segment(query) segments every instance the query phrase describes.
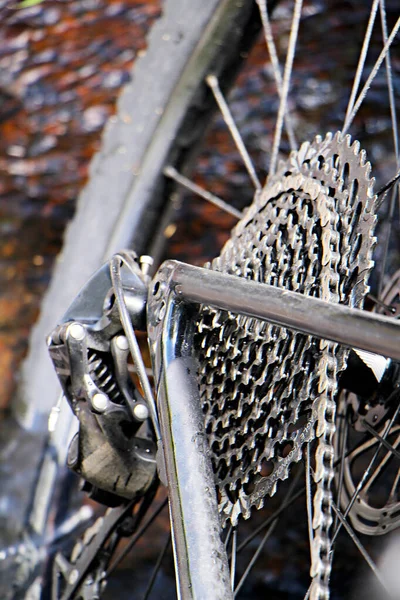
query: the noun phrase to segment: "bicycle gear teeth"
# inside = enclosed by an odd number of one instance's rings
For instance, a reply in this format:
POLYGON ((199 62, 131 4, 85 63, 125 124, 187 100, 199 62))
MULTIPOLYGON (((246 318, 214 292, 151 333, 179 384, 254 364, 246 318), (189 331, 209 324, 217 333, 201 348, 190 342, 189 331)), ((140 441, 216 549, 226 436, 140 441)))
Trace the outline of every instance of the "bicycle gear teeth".
MULTIPOLYGON (((198 342, 200 349, 200 389, 219 496, 219 506, 223 520, 236 524, 240 515, 249 518, 252 507, 261 508, 266 495, 274 495, 279 481, 289 478, 291 464, 301 461, 304 444, 318 438, 315 462, 314 533, 311 573, 314 578, 310 598, 327 598, 330 569, 329 548, 329 529, 331 525, 331 483, 333 476, 333 436, 335 429, 335 403, 338 375, 346 366, 347 351, 337 345, 246 317, 203 307, 198 322, 198 342)), ((313 296, 324 300, 361 308, 368 289, 368 276, 373 264, 371 258, 374 245, 375 201, 370 165, 358 142, 337 132, 304 144, 285 161, 280 162, 277 170, 234 229, 231 238, 209 268, 313 296)))

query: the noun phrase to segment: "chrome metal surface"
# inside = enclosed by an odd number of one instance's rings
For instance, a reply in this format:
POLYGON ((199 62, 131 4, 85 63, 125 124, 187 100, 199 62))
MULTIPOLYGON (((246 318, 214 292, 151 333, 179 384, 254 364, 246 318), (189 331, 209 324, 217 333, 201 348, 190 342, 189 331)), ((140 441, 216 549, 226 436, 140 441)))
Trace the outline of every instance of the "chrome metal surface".
POLYGON ((355 347, 371 352, 375 350, 384 356, 400 360, 400 323, 390 318, 338 304, 337 305, 272 286, 217 272, 175 261, 166 261, 161 268, 171 270, 172 276, 171 286, 178 288, 177 292, 183 300, 200 304, 206 304, 215 308, 255 318, 317 337, 339 343, 350 348, 355 347))
POLYGON ((194 320, 190 310, 171 294, 165 306, 162 294, 163 284, 159 284, 154 295, 150 297, 148 310, 149 332, 153 364, 158 390, 157 399, 164 453, 158 459, 164 468, 169 492, 170 511, 176 572, 178 597, 184 600, 228 600, 233 597, 230 580, 226 551, 221 539, 221 529, 210 450, 204 428, 204 419, 201 406, 196 375, 198 366, 191 355, 193 347, 194 320))

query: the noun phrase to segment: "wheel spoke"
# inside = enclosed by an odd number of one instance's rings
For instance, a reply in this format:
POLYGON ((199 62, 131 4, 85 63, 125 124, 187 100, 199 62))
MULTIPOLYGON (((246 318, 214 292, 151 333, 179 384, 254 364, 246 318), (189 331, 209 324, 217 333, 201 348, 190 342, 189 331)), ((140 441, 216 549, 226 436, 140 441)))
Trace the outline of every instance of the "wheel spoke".
POLYGON ((359 95, 357 100, 347 120, 343 129, 343 134, 346 134, 366 96, 375 77, 379 70, 381 65, 387 54, 393 41, 397 34, 400 27, 400 16, 396 22, 388 39, 376 62, 362 90, 359 95))
POLYGON ((236 562, 237 552, 237 528, 233 528, 232 540, 231 561, 231 587, 233 591, 235 587, 236 562))
POLYGON ((380 300, 370 293, 368 293, 367 296, 373 303, 382 308, 388 313, 390 314, 394 314, 397 312, 396 311, 395 307, 391 306, 390 306, 381 300, 380 300))
MULTIPOLYGON (((356 488, 350 501, 344 513, 344 518, 348 518, 347 517, 358 495, 363 488, 366 484, 368 480, 372 467, 374 464, 382 447, 382 442, 379 442, 378 447, 375 452, 359 483, 356 488)), ((393 416, 388 424, 382 437, 384 440, 387 437, 399 413, 400 408, 400 404, 399 404, 393 416)), ((341 527, 341 523, 339 523, 333 535, 331 542, 332 546, 336 539, 341 527)), ((396 389, 393 395, 397 396, 400 392, 396 389)), ((389 402, 390 396, 388 400, 389 402)))
POLYGON ((381 296, 384 285, 384 278, 386 274, 386 266, 389 248, 389 244, 391 236, 392 224, 393 222, 396 203, 396 199, 398 191, 398 187, 396 184, 392 189, 390 202, 387 213, 386 222, 386 229, 385 233, 384 242, 383 256, 381 265, 379 281, 378 286, 378 296, 381 296))
POLYGON ((163 560, 165 555, 168 550, 171 543, 171 533, 169 533, 167 537, 166 541, 160 552, 149 582, 145 593, 142 600, 148 600, 149 597, 152 590, 159 571, 163 560))
POLYGON ((371 40, 372 32, 375 21, 378 6, 380 0, 374 0, 372 5, 367 28, 362 47, 354 79, 350 97, 347 108, 344 125, 344 129, 346 130, 351 113, 353 109, 360 83, 365 63, 365 61, 371 40))
MULTIPOLYGON (((385 59, 387 81, 391 118, 393 138, 397 169, 399 169, 399 146, 397 120, 392 74, 390 55, 390 51, 388 49, 385 59)), ((390 205, 388 209, 387 224, 387 230, 385 235, 384 250, 378 289, 378 294, 380 297, 384 284, 384 278, 386 271, 386 266, 393 219, 398 191, 397 184, 392 190, 390 205)), ((383 40, 385 45, 387 42, 387 26, 386 17, 385 0, 380 0, 380 11, 383 40)))
MULTIPOLYGON (((270 22, 267 9, 267 0, 256 0, 259 7, 263 28, 265 40, 269 55, 279 96, 282 97, 282 88, 283 84, 280 66, 274 41, 270 22)), ((285 112, 284 119, 291 150, 297 150, 297 142, 295 136, 291 119, 287 109, 285 112)))
MULTIPOLYGON (((395 102, 390 54, 389 49, 385 58, 387 81, 389 101, 390 107, 392 128, 394 148, 396 158, 397 170, 399 167, 399 145, 398 132, 396 108, 395 102)), ((380 0, 380 11, 382 31, 384 44, 386 44, 388 39, 386 15, 385 0, 380 0)))
MULTIPOLYGON (((268 528, 261 541, 258 547, 245 570, 235 590, 234 596, 235 598, 245 582, 254 565, 278 522, 280 516, 282 511, 276 511, 268 520, 268 524, 264 523, 263 526, 268 528)), ((283 504, 282 508, 286 507, 299 496, 298 495, 292 496, 292 495, 300 477, 301 471, 299 468, 284 498, 283 504)), ((250 542, 246 541, 238 547, 238 552, 245 547, 245 545, 250 542)))
MULTIPOLYGON (((394 93, 392 73, 390 53, 389 50, 385 58, 388 92, 390 108, 392 128, 394 148, 396 159, 397 170, 399 170, 399 163, 400 159, 399 154, 399 143, 397 119, 396 108, 394 93)), ((381 276, 379 284, 379 292, 381 292, 383 288, 385 268, 387 259, 390 235, 396 202, 396 197, 398 194, 398 187, 397 185, 393 188, 389 212, 388 227, 389 231, 385 238, 384 262, 381 271, 381 276)), ((385 0, 380 0, 380 10, 382 31, 384 44, 386 44, 388 35, 387 30, 387 26, 385 0)))
POLYGON ((186 177, 181 174, 172 166, 169 166, 164 169, 164 174, 175 181, 182 186, 207 201, 240 220, 243 215, 242 213, 221 199, 210 192, 202 188, 186 177))
POLYGON ((259 556, 263 549, 267 541, 274 530, 278 521, 277 517, 270 525, 263 537, 257 549, 249 563, 237 586, 234 591, 234 597, 236 597, 252 569, 259 556))
POLYGON ((374 429, 369 423, 364 420, 363 423, 367 430, 378 440, 379 440, 383 447, 384 447, 391 453, 399 460, 400 460, 400 452, 395 448, 374 429))
POLYGON ((206 81, 212 91, 225 122, 231 134, 237 148, 241 156, 245 166, 256 190, 260 191, 262 187, 259 179, 256 173, 254 165, 244 143, 229 107, 220 88, 218 80, 215 75, 210 74, 206 77, 206 81))
MULTIPOLYGON (((387 193, 400 179, 400 170, 398 170, 395 176, 380 189, 377 193, 378 197, 383 195, 387 193)), ((382 205, 383 199, 381 199, 380 204, 379 202, 378 208, 382 205)))
POLYGON ((345 529, 353 541, 367 563, 381 584, 384 589, 391 595, 389 590, 387 588, 384 580, 382 575, 357 536, 349 524, 344 517, 341 511, 337 508, 336 504, 332 500, 332 507, 339 520, 341 524, 345 529))
POLYGON ((120 563, 127 555, 133 547, 141 537, 147 530, 166 506, 168 502, 168 498, 166 498, 160 505, 156 510, 147 520, 131 539, 120 555, 116 557, 113 563, 106 572, 105 576, 106 580, 115 570, 120 563))
POLYGON ((305 494, 305 487, 302 487, 291 499, 284 503, 269 517, 252 532, 238 547, 237 552, 241 552, 255 537, 265 529, 278 517, 298 499, 305 494))
POLYGON ((273 144, 270 162, 269 176, 275 173, 276 166, 282 133, 284 119, 287 109, 287 102, 293 63, 302 8, 302 0, 295 0, 295 3, 292 22, 288 49, 285 64, 281 93, 273 144))
POLYGON ((226 550, 228 547, 229 542, 233 531, 233 527, 234 526, 230 525, 227 532, 224 543, 225 545, 226 550))
MULTIPOLYGON (((340 429, 343 430, 341 442, 339 479, 338 489, 337 496, 337 505, 340 506, 340 499, 342 494, 344 473, 345 456, 347 444, 348 432, 348 422, 347 415, 343 414, 338 416, 341 417, 341 425, 340 429)), ((338 518, 335 514, 334 530, 336 530, 338 523, 338 518)))
MULTIPOLYGON (((370 476, 367 482, 364 487, 364 492, 367 494, 370 488, 383 470, 386 466, 388 462, 392 457, 392 452, 387 452, 374 470, 374 471, 370 476)), ((400 441, 400 436, 398 436, 395 443, 397 447, 400 441)))
POLYGON ((308 530, 310 549, 310 554, 312 551, 313 541, 314 537, 313 524, 313 518, 312 495, 311 473, 310 446, 310 442, 306 446, 306 466, 305 470, 306 492, 307 519, 308 521, 308 530))
MULTIPOLYGON (((279 516, 288 508, 294 504, 300 497, 304 495, 306 490, 304 485, 293 495, 291 499, 284 503, 270 516, 261 524, 240 544, 238 548, 238 552, 241 552, 248 544, 252 542, 255 537, 265 529, 279 516)), ((347 451, 344 458, 347 458, 356 448, 355 446, 347 451)), ((340 463, 342 459, 338 459, 334 464, 335 469, 340 463)), ((314 484, 311 485, 314 487, 314 484)))

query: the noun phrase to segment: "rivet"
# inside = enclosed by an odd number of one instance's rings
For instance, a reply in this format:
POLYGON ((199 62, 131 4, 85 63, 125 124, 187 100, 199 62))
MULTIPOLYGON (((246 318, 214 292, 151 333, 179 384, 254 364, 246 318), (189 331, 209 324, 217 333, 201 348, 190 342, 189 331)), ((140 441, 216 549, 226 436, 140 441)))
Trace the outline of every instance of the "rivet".
POLYGON ((92 398, 91 400, 92 406, 96 411, 101 412, 101 413, 105 411, 108 405, 108 398, 105 394, 101 393, 96 393, 92 398))
POLYGON ((74 323, 68 327, 68 334, 73 338, 78 341, 79 341, 83 340, 86 334, 85 329, 82 325, 78 323, 74 323))
POLYGON ((79 576, 79 572, 77 569, 73 569, 70 574, 68 578, 68 582, 70 585, 74 585, 78 580, 79 576))
POLYGON ((146 405, 141 403, 137 403, 139 404, 136 404, 133 410, 134 415, 138 420, 143 421, 147 419, 149 415, 149 411, 146 405))
POLYGON ((117 347, 121 350, 128 350, 129 346, 128 341, 126 337, 122 335, 121 335, 117 337, 116 341, 117 347))

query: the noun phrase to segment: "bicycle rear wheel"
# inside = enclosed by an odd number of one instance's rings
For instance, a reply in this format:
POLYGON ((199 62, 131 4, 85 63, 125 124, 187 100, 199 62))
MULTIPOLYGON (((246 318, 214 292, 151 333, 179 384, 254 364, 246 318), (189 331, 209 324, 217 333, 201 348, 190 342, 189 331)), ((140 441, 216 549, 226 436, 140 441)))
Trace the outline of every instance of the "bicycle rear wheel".
MULTIPOLYGON (((166 162, 163 162, 163 164, 157 162, 158 166, 156 170, 158 175, 160 175, 162 168, 166 162)), ((311 141, 312 137, 310 137, 308 132, 307 134, 302 132, 302 139, 309 140, 311 141)), ((200 94, 200 96, 194 95, 197 99, 195 104, 199 103, 198 102, 198 98, 204 93, 204 90, 208 88, 206 86, 202 84, 202 94, 200 94)), ((197 76, 199 81, 201 80, 203 75, 207 73, 208 75, 207 71, 210 71, 210 69, 204 69, 203 73, 202 71, 202 75, 200 78, 199 74, 195 75, 197 76)), ((179 161, 179 159, 175 164, 173 160, 172 162, 172 166, 175 167, 180 166, 179 161)), ((125 213, 124 219, 123 226, 127 223, 128 223, 127 214, 125 213)), ((337 118, 337 115, 333 115, 333 122, 336 122, 336 120, 341 120, 337 118)), ((212 72, 214 76, 215 74, 220 75, 217 73, 213 65, 212 72)), ((185 114, 188 119, 189 112, 186 107, 185 111, 186 110, 185 114)), ((184 129, 187 131, 188 126, 187 121, 186 121, 184 129)), ((153 178, 154 172, 151 172, 151 177, 153 182, 153 178)), ((251 31, 253 31, 253 24, 251 24, 251 31)), ((341 103, 340 102, 336 102, 335 106, 336 106, 341 103)), ((224 87, 222 84, 221 84, 222 92, 224 87)), ((224 78, 222 75, 222 82, 224 82, 224 78)), ((175 150, 178 154, 178 151, 176 147, 175 150)), ((249 23, 254 23, 253 21, 249 21, 249 23)), ((165 131, 164 129, 163 135, 165 135, 165 131)), ((255 12, 251 14, 258 14, 255 12)), ((255 28, 256 30, 257 28, 257 24, 255 28)), ((177 123, 181 123, 178 120, 177 123)), ((144 179, 141 181, 145 181, 145 177, 144 179)), ((172 154, 174 153, 171 150, 172 154)), ((151 155, 154 157, 154 154, 151 155)), ((140 189, 144 189, 142 188, 137 188, 140 189)), ((299 95, 301 96, 301 92, 299 95)), ((142 213, 138 213, 139 215, 142 213)), ((130 223, 129 226, 127 227, 130 227, 130 223)), ((223 5, 226 6, 226 5, 227 4, 223 5)), ((230 29, 230 27, 227 28, 230 29)), ((253 11, 253 6, 252 9, 253 11)), ((178 138, 179 140, 179 135, 178 138)), ((103 252, 102 255, 103 257, 103 252)))

